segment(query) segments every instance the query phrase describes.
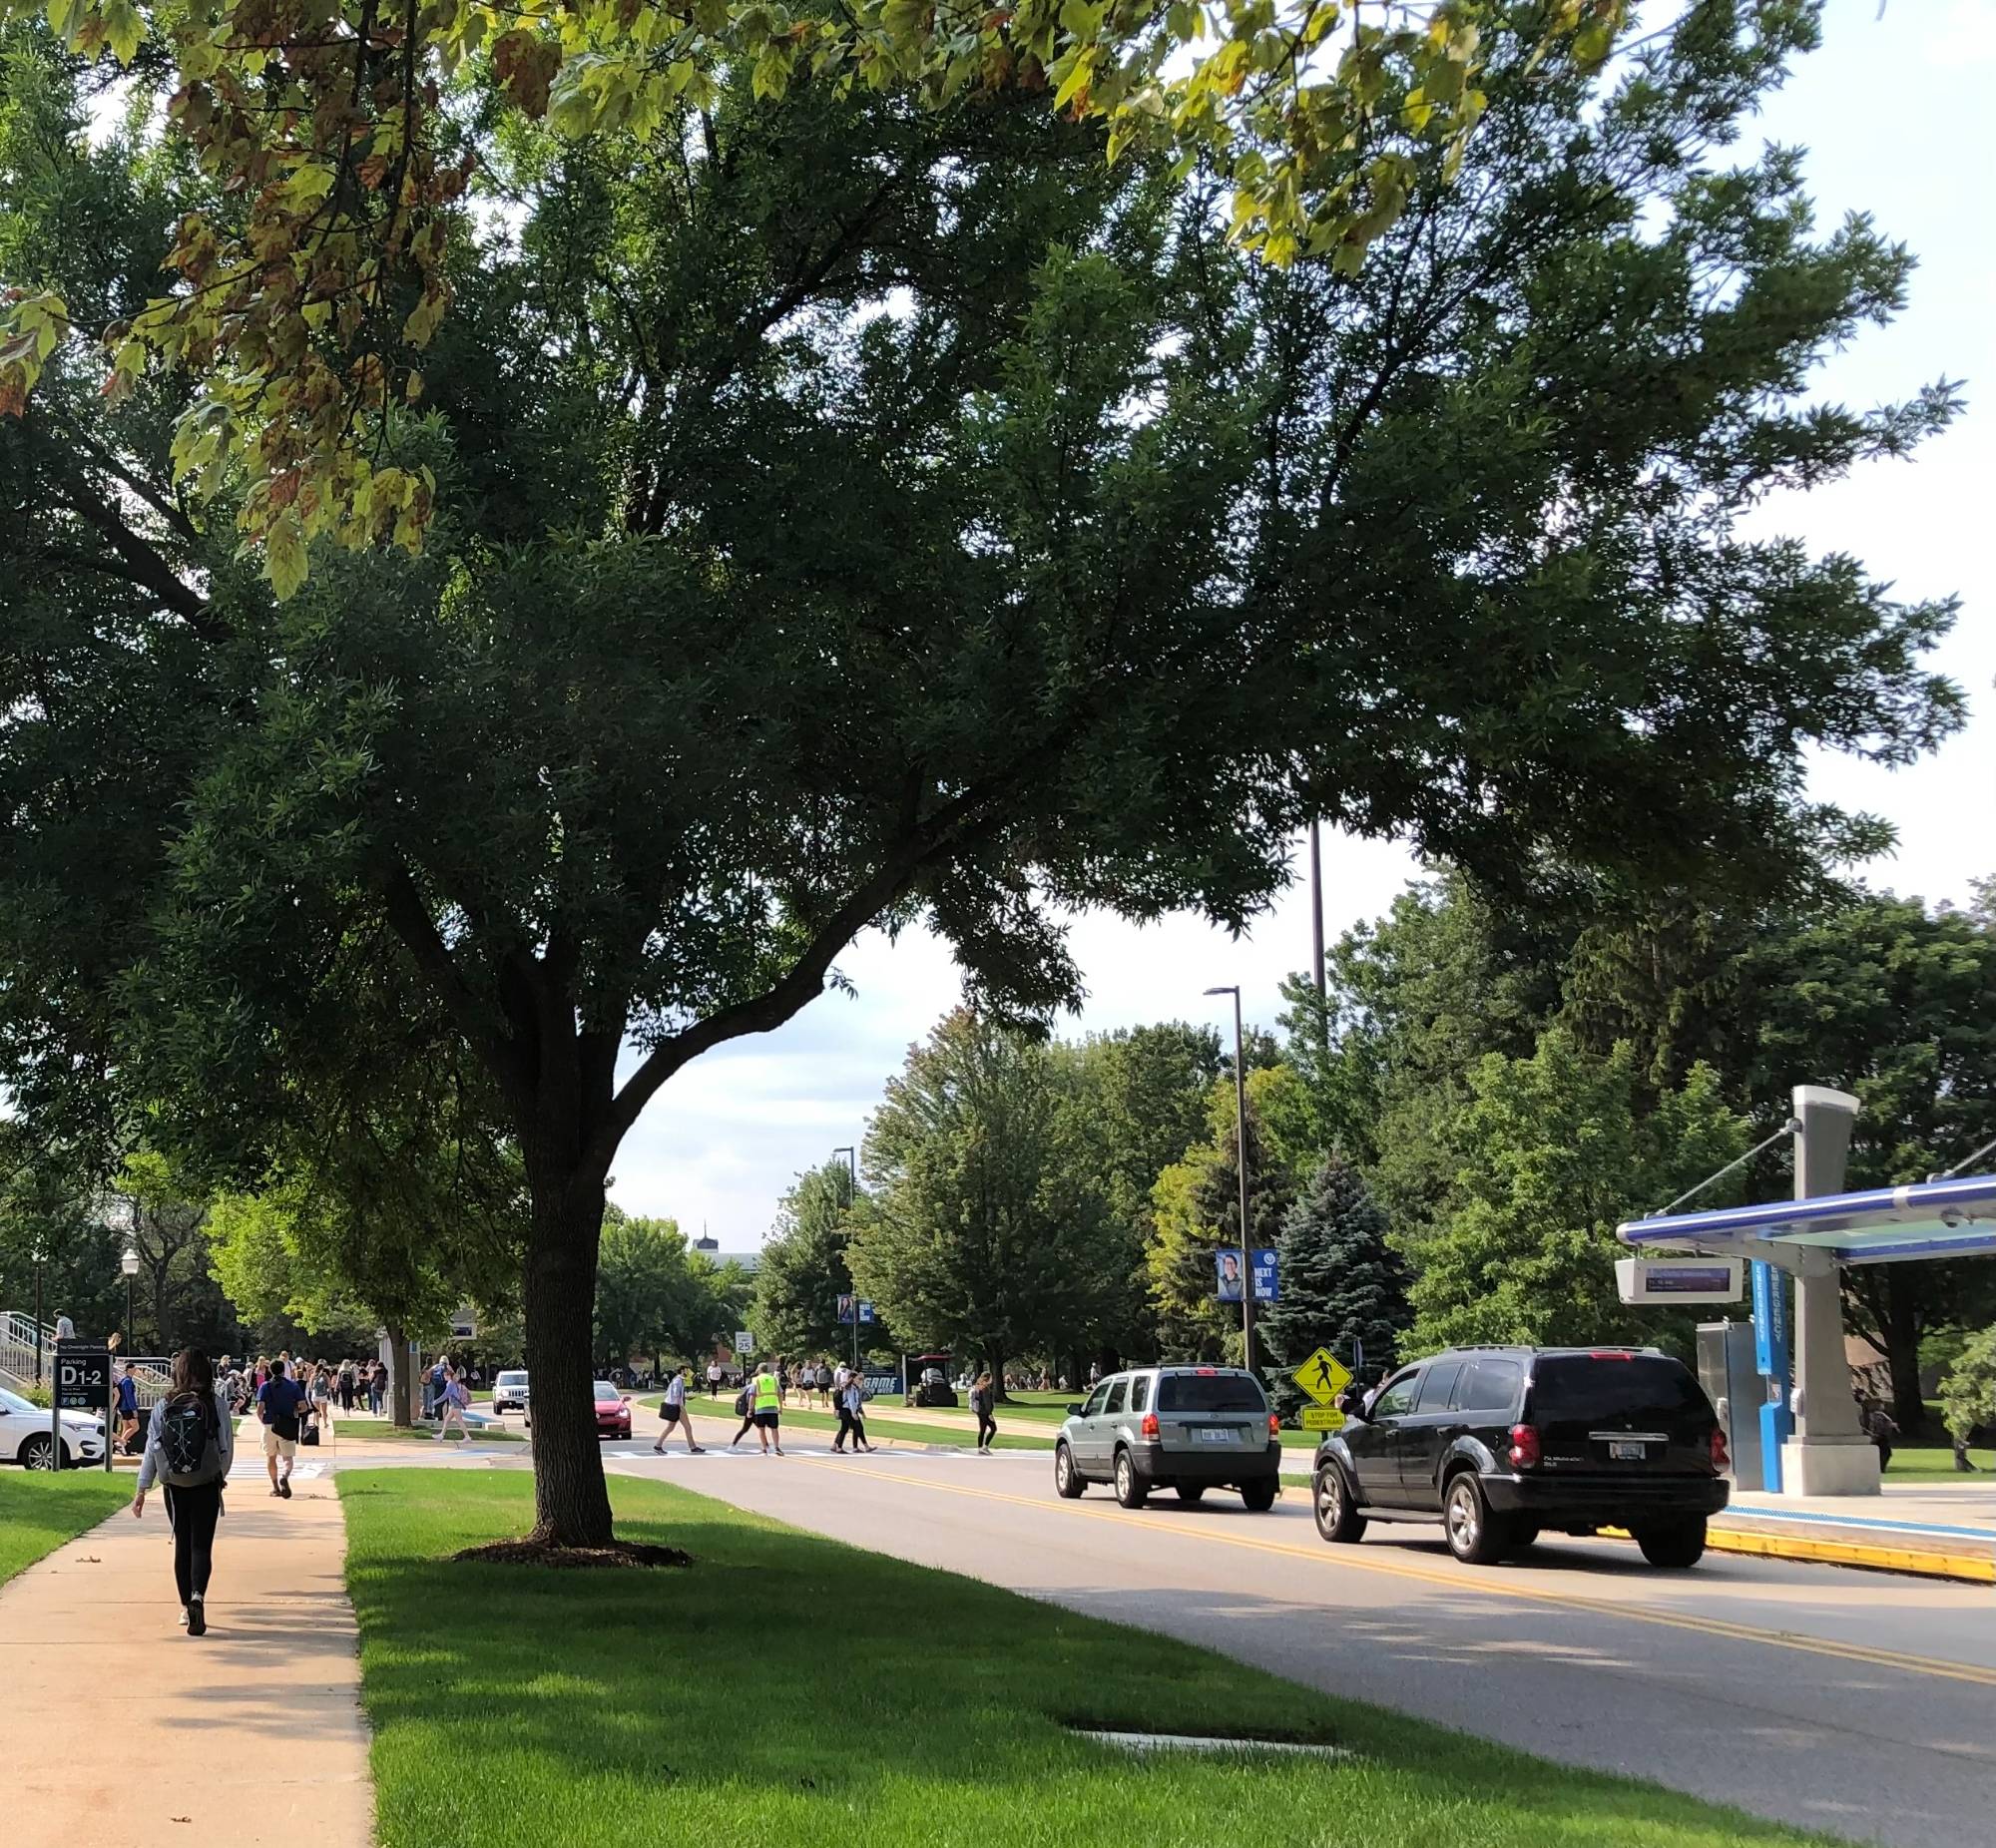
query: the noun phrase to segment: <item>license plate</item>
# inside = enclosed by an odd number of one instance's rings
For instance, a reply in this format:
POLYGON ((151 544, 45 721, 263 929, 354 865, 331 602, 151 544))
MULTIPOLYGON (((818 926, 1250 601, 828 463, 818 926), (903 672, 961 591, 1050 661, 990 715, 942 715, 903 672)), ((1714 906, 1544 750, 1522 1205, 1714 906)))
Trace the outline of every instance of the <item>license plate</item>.
POLYGON ((1646 1460, 1647 1452, 1645 1443, 1630 1441, 1611 1441, 1608 1447, 1611 1460, 1640 1462, 1646 1460))
POLYGON ((1204 1428, 1200 1433, 1201 1441, 1209 1443, 1228 1444, 1233 1441, 1233 1431, 1227 1428, 1204 1428))

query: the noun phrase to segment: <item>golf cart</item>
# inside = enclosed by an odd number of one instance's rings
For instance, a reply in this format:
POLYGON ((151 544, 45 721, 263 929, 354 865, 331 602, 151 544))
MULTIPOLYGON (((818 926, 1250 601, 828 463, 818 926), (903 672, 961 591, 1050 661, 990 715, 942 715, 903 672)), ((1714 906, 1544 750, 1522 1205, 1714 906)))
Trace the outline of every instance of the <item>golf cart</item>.
POLYGON ((950 1356, 946 1353, 933 1353, 914 1357, 909 1361, 909 1374, 913 1382, 907 1396, 908 1403, 918 1408, 955 1407, 959 1404, 958 1395, 949 1383, 950 1356))

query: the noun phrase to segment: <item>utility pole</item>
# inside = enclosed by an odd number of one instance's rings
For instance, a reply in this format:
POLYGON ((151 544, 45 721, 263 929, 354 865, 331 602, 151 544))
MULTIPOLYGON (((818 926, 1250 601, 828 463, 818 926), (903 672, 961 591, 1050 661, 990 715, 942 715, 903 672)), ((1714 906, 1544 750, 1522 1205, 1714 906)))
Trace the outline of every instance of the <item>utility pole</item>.
POLYGON ((1245 1043, 1240 986, 1213 987, 1204 992, 1209 996, 1226 994, 1233 996, 1235 1020, 1237 1117, 1237 1158, 1242 1266, 1242 1292, 1245 1366, 1250 1373, 1254 1371, 1253 1344, 1253 1281, 1248 1222, 1248 1154, 1245 1080, 1245 1043))
MULTIPOLYGON (((856 1196, 856 1150, 852 1145, 833 1149, 833 1157, 844 1156, 848 1174, 848 1180, 844 1202, 849 1208, 856 1196)), ((855 1288, 852 1298, 853 1309, 852 1330, 852 1363, 855 1373, 860 1369, 859 1302, 855 1288)))
POLYGON ((1312 817, 1308 829, 1312 934, 1312 977, 1319 1009, 1319 1035, 1328 1041, 1325 951, 1321 874, 1320 826, 1317 819, 1312 817))

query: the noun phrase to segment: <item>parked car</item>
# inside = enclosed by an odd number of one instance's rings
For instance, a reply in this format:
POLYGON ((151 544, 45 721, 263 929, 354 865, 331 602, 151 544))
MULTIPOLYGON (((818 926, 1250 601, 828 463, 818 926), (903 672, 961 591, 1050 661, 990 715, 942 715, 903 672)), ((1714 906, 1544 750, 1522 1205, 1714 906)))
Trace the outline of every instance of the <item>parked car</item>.
POLYGON ((525 1412, 529 1406, 529 1373, 523 1369, 501 1371, 495 1375, 491 1410, 496 1414, 516 1409, 525 1412))
POLYGON ((1313 1461, 1313 1503, 1318 1532, 1329 1543, 1356 1543, 1371 1520, 1442 1522, 1451 1551, 1465 1563, 1489 1564, 1532 1544, 1546 1529, 1584 1537, 1610 1526, 1628 1530, 1652 1565, 1682 1569, 1697 1564, 1706 1546, 1708 1518, 1728 1506, 1730 1462, 1717 1413, 1697 1380, 1682 1363, 1653 1349, 1453 1349, 1398 1371, 1376 1393, 1368 1413, 1325 1437, 1313 1461))
POLYGON ((12 1461, 28 1468, 70 1467, 103 1462, 107 1437, 104 1421, 93 1413, 65 1412, 60 1415, 61 1451, 59 1462, 52 1460, 51 1411, 11 1391, 0 1388, 0 1462, 12 1461))
POLYGON ((1091 1482, 1111 1483, 1122 1507, 1140 1508, 1151 1491, 1169 1487, 1186 1503, 1197 1504, 1211 1487, 1237 1489, 1248 1509, 1263 1513, 1273 1506, 1279 1482, 1279 1424, 1254 1376, 1245 1370, 1207 1366, 1160 1366, 1117 1373, 1099 1382, 1084 1404, 1070 1405, 1055 1447, 1055 1486, 1062 1498, 1078 1499, 1091 1482))

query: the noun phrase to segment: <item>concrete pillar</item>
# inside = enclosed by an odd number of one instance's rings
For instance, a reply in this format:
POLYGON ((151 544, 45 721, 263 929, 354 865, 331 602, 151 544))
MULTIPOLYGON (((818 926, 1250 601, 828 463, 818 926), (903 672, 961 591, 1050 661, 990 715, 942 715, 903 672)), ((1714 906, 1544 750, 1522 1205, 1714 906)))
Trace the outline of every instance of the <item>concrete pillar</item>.
MULTIPOLYGON (((1811 1247, 1791 1247, 1795 1283, 1794 1374, 1799 1401, 1796 1431, 1782 1446, 1782 1494, 1789 1496, 1878 1495, 1881 1489, 1876 1448, 1860 1429, 1846 1355, 1838 1265, 1830 1253, 1811 1247)), ((1803 1199, 1842 1191, 1850 1135, 1859 1102, 1845 1093, 1805 1085, 1793 1091, 1793 1114, 1801 1126, 1794 1136, 1795 1196, 1803 1199)))

